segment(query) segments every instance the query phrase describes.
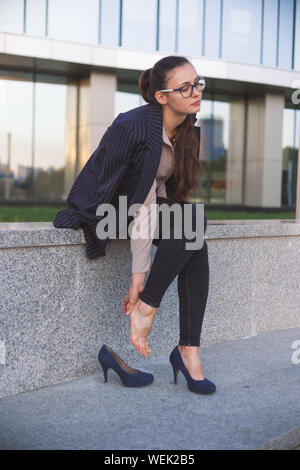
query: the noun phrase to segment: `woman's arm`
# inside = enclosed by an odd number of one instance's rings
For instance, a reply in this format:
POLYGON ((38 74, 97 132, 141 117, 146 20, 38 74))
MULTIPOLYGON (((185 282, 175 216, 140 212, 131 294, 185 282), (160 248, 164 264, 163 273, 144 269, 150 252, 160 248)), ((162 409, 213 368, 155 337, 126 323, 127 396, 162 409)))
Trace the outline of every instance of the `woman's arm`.
POLYGON ((155 179, 144 203, 145 209, 142 213, 138 210, 133 217, 134 217, 134 222, 132 230, 132 235, 136 229, 137 232, 145 232, 146 229, 147 238, 130 238, 130 245, 132 253, 132 274, 145 273, 150 270, 151 264, 151 251, 152 243, 156 221, 156 213, 155 209, 151 214, 151 205, 156 203, 156 179, 155 179))

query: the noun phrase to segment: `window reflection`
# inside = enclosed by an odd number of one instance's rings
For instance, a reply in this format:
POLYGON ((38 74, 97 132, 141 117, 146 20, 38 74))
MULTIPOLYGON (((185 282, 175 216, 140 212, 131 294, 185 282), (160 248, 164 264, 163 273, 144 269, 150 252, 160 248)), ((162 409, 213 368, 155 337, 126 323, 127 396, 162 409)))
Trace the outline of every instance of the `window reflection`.
POLYGON ((293 10, 294 0, 280 0, 279 21, 279 40, 278 63, 279 68, 292 68, 292 56, 293 34, 293 10))
POLYGON ((0 77, 0 177, 0 199, 26 199, 30 189, 32 150, 32 109, 33 89, 32 82, 19 80, 8 80, 0 77), (9 150, 9 140, 10 142, 10 153, 9 150))
POLYGON ((81 0, 48 0, 49 4, 48 11, 48 28, 49 36, 57 39, 70 40, 87 43, 98 43, 98 29, 99 7, 99 0, 89 0, 84 2, 81 0))
POLYGON ((200 174, 198 182, 198 188, 190 192, 190 196, 189 198, 191 202, 208 202, 209 186, 210 164, 210 152, 211 146, 208 129, 205 123, 211 119, 212 107, 212 101, 203 99, 201 101, 200 109, 196 116, 201 128, 200 141, 200 160, 202 165, 204 169, 200 174))
POLYGON ((46 29, 46 0, 26 0, 26 19, 25 32, 31 35, 44 36, 46 29))
POLYGON ((159 21, 159 50, 173 52, 175 51, 175 42, 176 30, 175 32, 176 24, 176 0, 164 0, 160 2, 159 21))
POLYGON ((291 206, 296 204, 297 169, 298 155, 299 137, 300 115, 300 110, 284 109, 283 122, 283 142, 282 144, 283 150, 282 159, 283 157, 282 168, 282 204, 291 206))
POLYGON ((24 23, 24 0, 0 0, 0 31, 18 33, 23 33, 24 23))
POLYGON ((300 0, 296 0, 296 14, 295 35, 295 45, 294 64, 294 69, 300 71, 300 0))
POLYGON ((263 31, 263 57, 262 61, 264 65, 276 67, 277 42, 277 30, 278 8, 278 0, 264 0, 264 8, 263 31))
POLYGON ((62 198, 64 192, 63 181, 65 161, 65 137, 66 115, 66 85, 42 83, 36 83, 35 112, 35 143, 34 162, 35 175, 34 182, 34 197, 39 200, 44 199, 58 200, 62 198))
POLYGON ((240 0, 224 0, 223 21, 222 50, 222 57, 226 59, 247 63, 256 64, 260 64, 261 24, 262 17, 261 12, 261 0, 251 0, 251 2, 240 0))
POLYGON ((203 20, 203 0, 179 0, 179 16, 178 21, 179 25, 178 30, 178 51, 183 54, 194 55, 202 55, 202 48, 203 40, 202 42, 203 20))
POLYGON ((226 182, 227 178, 226 171, 227 154, 229 133, 229 103, 213 100, 202 100, 200 110, 197 114, 201 128, 200 159, 205 171, 200 174, 200 176, 197 190, 192 193, 192 200, 199 202, 222 203, 226 203, 226 182))
POLYGON ((157 0, 123 0, 122 29, 122 46, 147 50, 156 50, 156 31, 157 9, 157 0))
POLYGON ((205 46, 204 55, 211 57, 219 57, 220 39, 220 28, 221 0, 211 0, 208 2, 206 2, 205 15, 205 46))
POLYGON ((128 111, 136 107, 146 104, 146 103, 143 99, 140 94, 117 91, 115 94, 115 108, 114 117, 117 117, 119 113, 127 112, 128 111))
POLYGON ((26 200, 30 199, 42 200, 64 199, 65 144, 66 112, 66 85, 62 85, 21 80, 0 78, 0 199, 17 200, 26 200))
POLYGON ((300 70, 300 0, 159 0, 92 0, 0 0, 0 31, 41 36, 48 35, 52 38, 90 44, 101 44, 109 46, 119 46, 154 51, 158 49, 167 53, 175 52, 183 55, 196 56, 218 57, 243 63, 256 64, 282 68, 300 70))
POLYGON ((214 101, 213 104, 212 138, 212 150, 211 157, 212 155, 211 174, 211 186, 210 203, 226 203, 226 167, 229 130, 229 104, 224 102, 214 101))
POLYGON ((100 34, 100 43, 104 45, 113 46, 119 46, 119 31, 120 9, 120 0, 101 0, 100 5, 101 5, 101 9, 100 34))

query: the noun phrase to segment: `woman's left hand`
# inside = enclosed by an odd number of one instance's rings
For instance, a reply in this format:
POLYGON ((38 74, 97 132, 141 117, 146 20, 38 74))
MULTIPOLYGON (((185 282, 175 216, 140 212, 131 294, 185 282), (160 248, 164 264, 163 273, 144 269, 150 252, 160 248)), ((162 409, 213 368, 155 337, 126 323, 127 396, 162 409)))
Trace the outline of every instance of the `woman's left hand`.
POLYGON ((123 303, 123 309, 125 314, 129 315, 132 311, 136 303, 139 298, 140 293, 143 291, 145 278, 146 277, 145 273, 140 273, 142 274, 136 275, 134 276, 131 283, 130 287, 126 295, 125 296, 123 303))

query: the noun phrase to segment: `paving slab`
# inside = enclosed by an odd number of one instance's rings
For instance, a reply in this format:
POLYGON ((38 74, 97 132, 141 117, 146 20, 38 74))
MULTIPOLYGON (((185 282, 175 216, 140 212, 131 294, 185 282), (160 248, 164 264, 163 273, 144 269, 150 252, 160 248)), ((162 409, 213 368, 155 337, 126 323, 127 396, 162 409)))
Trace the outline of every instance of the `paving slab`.
POLYGON ((270 331, 254 336, 199 348, 205 376, 217 385, 217 393, 210 395, 199 395, 189 391, 184 376, 179 372, 177 386, 173 382, 173 373, 168 356, 150 359, 152 355, 130 365, 154 374, 154 382, 149 386, 131 389, 123 386, 117 374, 109 368, 106 384, 99 364, 99 373, 0 399, 0 449, 68 449, 149 450, 252 449, 293 449, 300 446, 300 345, 295 349, 296 341, 300 339, 300 326, 281 330, 270 331))

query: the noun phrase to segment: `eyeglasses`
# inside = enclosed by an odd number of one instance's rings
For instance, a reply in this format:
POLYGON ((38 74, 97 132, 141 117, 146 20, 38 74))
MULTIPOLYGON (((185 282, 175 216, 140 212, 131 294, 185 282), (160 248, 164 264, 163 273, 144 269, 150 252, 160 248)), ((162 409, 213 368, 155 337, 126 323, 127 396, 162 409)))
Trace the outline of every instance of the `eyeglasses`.
POLYGON ((158 90, 161 92, 166 92, 179 91, 184 98, 187 98, 192 96, 195 87, 198 91, 203 91, 205 87, 206 83, 205 77, 200 77, 195 84, 191 85, 185 85, 179 88, 173 89, 158 90))

